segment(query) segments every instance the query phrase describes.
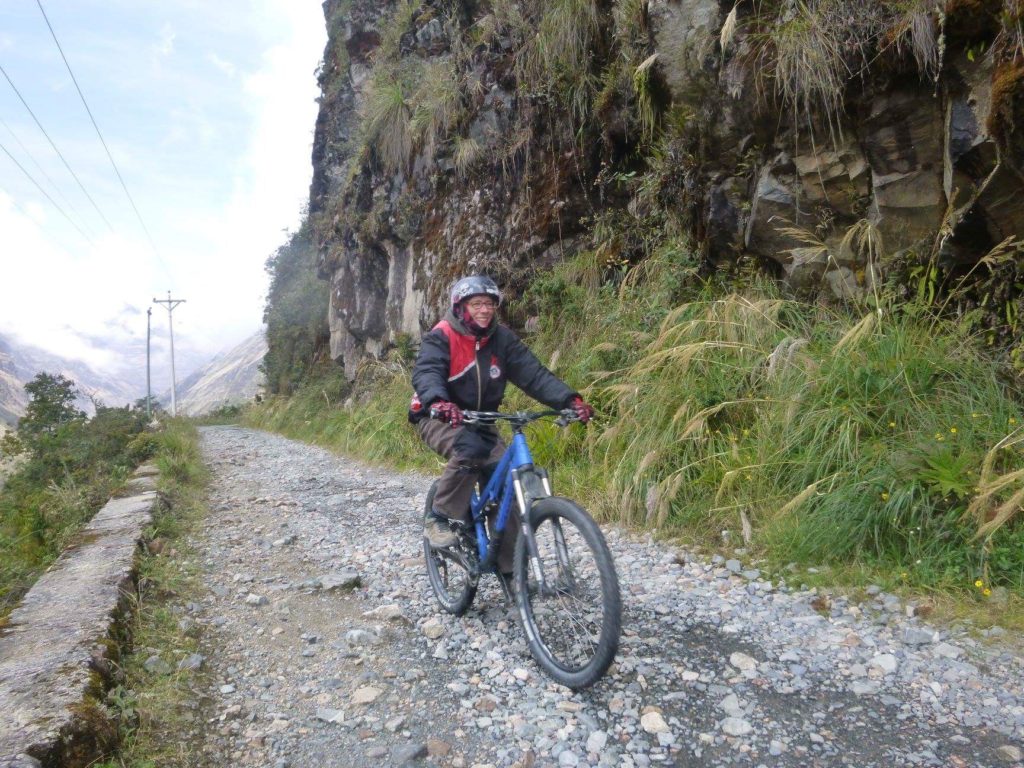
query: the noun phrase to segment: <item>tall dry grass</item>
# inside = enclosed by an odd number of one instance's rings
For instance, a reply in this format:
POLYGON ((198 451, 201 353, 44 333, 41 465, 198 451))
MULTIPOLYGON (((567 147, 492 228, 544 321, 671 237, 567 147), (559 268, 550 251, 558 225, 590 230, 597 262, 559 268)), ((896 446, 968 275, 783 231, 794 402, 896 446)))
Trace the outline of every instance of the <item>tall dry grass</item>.
MULTIPOLYGON (((915 584, 967 585, 980 578, 987 583, 1024 584, 1024 521, 1020 515, 1024 461, 1015 430, 1022 417, 1018 394, 977 341, 960 328, 911 307, 893 315, 871 310, 862 317, 782 298, 772 287, 754 284, 742 293, 719 294, 714 286, 671 307, 656 300, 667 276, 656 270, 612 290, 587 291, 572 270, 588 270, 588 259, 563 268, 565 280, 548 279, 538 293, 560 303, 559 318, 543 321, 537 344, 598 406, 602 417, 579 445, 553 449, 551 459, 572 464, 573 488, 607 519, 677 532, 712 545, 722 544, 722 533, 777 560, 810 563, 841 562, 886 569, 915 584)), ((870 232, 856 232, 860 248, 871 249, 870 232)))
MULTIPOLYGON (((586 430, 539 425, 529 433, 536 461, 551 469, 557 491, 580 500, 603 519, 679 535, 710 546, 741 544, 779 563, 842 564, 921 586, 955 588, 976 582, 1024 587, 1023 450, 1017 431, 1024 418, 1016 390, 973 337, 911 304, 896 314, 872 310, 862 315, 785 298, 773 286, 750 279, 741 290, 695 279, 693 253, 675 241, 611 282, 592 252, 535 279, 529 292, 514 303, 516 313, 536 314, 538 330, 525 339, 543 361, 596 406, 599 416, 586 430)), ((410 391, 407 368, 369 371, 360 396, 316 381, 292 399, 272 399, 248 415, 249 423, 322 444, 368 460, 436 472, 440 465, 404 421, 410 391)), ((510 389, 507 408, 527 408, 534 404, 510 389)))

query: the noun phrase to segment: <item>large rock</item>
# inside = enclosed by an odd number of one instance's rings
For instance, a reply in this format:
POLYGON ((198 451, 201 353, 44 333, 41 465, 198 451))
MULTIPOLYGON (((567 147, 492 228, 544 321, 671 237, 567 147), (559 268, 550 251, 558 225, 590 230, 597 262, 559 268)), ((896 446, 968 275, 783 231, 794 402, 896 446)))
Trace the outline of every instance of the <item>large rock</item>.
POLYGON ((390 265, 387 252, 378 248, 367 248, 363 250, 345 252, 331 278, 330 307, 331 351, 335 359, 343 358, 346 351, 354 345, 349 341, 349 337, 356 342, 365 342, 370 339, 378 339, 383 336, 387 326, 385 309, 390 265), (343 344, 335 345, 340 340, 343 344))
POLYGON ((799 198, 795 167, 788 153, 780 152, 773 160, 762 168, 754 187, 745 237, 745 248, 787 265, 791 260, 789 250, 800 244, 797 239, 783 233, 782 228, 811 224, 807 213, 802 213, 798 205, 799 198))
POLYGON ((903 88, 880 94, 872 100, 869 113, 863 127, 863 141, 872 177, 872 217, 883 235, 887 249, 891 252, 912 246, 924 241, 931 242, 939 228, 946 210, 946 202, 943 186, 944 151, 943 118, 938 98, 927 90, 903 88))
POLYGON ((792 158, 800 183, 800 191, 806 204, 813 206, 827 206, 839 221, 850 221, 856 218, 858 210, 869 193, 871 181, 867 162, 859 147, 850 138, 836 148, 827 141, 824 146, 814 148, 805 142, 801 153, 792 158))
POLYGON ((658 57, 658 64, 673 94, 679 97, 689 92, 693 79, 704 67, 708 57, 714 54, 723 18, 719 2, 715 0, 649 0, 648 9, 652 37, 658 57))

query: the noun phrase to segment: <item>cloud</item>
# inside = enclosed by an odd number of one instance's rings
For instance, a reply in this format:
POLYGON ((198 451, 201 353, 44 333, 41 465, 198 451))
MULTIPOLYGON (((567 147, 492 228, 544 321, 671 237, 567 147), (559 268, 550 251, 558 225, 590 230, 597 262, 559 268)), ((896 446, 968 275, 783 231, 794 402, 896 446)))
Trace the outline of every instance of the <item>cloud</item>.
POLYGON ((133 338, 144 337, 145 325, 131 322, 131 313, 125 311, 126 298, 138 296, 144 301, 155 276, 153 267, 138 259, 137 245, 116 235, 100 236, 92 246, 83 245, 81 239, 67 250, 52 242, 50 233, 61 226, 47 211, 39 221, 28 218, 9 204, 9 198, 0 197, 0 231, 4 232, 4 279, 0 281, 0 329, 14 334, 35 345, 64 356, 85 361, 96 367, 117 368, 116 347, 133 338))
POLYGON ((244 77, 242 84, 251 115, 249 140, 232 176, 233 193, 222 210, 196 224, 215 245, 213 250, 223 258, 208 260, 203 267, 209 276, 194 292, 200 301, 227 301, 251 307, 254 311, 235 327, 237 342, 254 332, 262 321, 263 298, 268 282, 262 265, 285 239, 285 231, 296 229, 309 191, 312 137, 316 119, 318 90, 314 76, 316 60, 309 52, 322 49, 325 34, 319 10, 312 4, 300 13, 297 7, 288 6, 288 16, 293 22, 286 40, 264 51, 259 68, 244 77))
MULTIPOLYGON (((66 121, 58 141, 115 226, 116 234, 97 223, 91 246, 22 178, 15 187, 0 154, 0 329, 54 353, 80 359, 102 369, 138 373, 140 348, 144 365, 147 308, 153 298, 165 298, 167 290, 188 301, 173 314, 179 378, 190 371, 182 361, 225 351, 260 328, 267 283, 264 262, 299 224, 311 177, 311 145, 319 94, 314 73, 326 36, 320 5, 289 0, 254 0, 245 4, 244 21, 215 4, 188 4, 189 27, 184 26, 178 6, 168 6, 157 45, 148 19, 134 39, 105 40, 124 72, 95 52, 96 72, 118 75, 103 80, 110 90, 99 89, 86 64, 75 66, 119 168, 160 250, 157 259, 93 135, 66 121)), ((154 355, 167 348, 167 311, 156 305, 152 315, 154 355)), ((68 184, 69 195, 78 202, 77 192, 68 184)), ((63 181, 57 165, 53 177, 63 181)))
POLYGON ((236 74, 237 70, 236 66, 231 62, 223 59, 214 53, 209 53, 207 56, 207 60, 223 73, 230 78, 234 78, 236 74))
POLYGON ((160 30, 158 41, 152 48, 153 54, 158 58, 164 58, 168 57, 173 53, 176 34, 172 26, 167 22, 160 30))

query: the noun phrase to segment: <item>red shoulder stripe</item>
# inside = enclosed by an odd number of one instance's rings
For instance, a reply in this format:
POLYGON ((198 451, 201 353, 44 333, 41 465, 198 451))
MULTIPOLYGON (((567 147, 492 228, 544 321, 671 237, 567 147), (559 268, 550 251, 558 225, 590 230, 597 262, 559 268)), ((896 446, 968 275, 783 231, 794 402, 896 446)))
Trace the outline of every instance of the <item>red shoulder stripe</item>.
POLYGON ((448 340, 449 344, 450 364, 448 381, 453 381, 464 375, 476 365, 475 341, 456 332, 446 320, 442 320, 433 329, 440 330, 448 340))

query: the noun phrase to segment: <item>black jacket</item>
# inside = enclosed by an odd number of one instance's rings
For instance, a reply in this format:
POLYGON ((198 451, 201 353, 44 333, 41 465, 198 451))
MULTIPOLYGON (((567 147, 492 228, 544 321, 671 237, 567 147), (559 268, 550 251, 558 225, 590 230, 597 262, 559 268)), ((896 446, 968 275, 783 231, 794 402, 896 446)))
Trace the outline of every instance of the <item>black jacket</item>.
POLYGON ((416 395, 410 410, 410 420, 416 422, 428 414, 430 405, 437 401, 449 401, 464 409, 492 411, 499 409, 507 382, 511 382, 530 396, 551 408, 564 408, 578 394, 547 369, 511 330, 495 321, 482 337, 475 336, 449 311, 445 318, 423 337, 412 375, 412 382, 416 395))

